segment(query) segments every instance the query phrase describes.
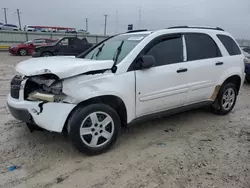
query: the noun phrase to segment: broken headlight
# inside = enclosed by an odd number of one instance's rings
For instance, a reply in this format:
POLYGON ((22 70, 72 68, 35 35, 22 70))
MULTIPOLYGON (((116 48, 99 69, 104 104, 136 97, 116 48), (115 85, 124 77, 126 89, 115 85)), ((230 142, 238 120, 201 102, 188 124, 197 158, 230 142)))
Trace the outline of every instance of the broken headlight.
POLYGON ((43 90, 49 93, 57 94, 57 95, 62 93, 62 81, 56 81, 54 82, 50 85, 49 86, 44 84, 45 85, 42 85, 43 90))
POLYGON ((49 77, 50 78, 43 76, 34 76, 36 77, 31 77, 26 83, 25 96, 26 96, 28 100, 39 100, 51 102, 59 102, 63 100, 66 96, 63 94, 62 89, 63 87, 62 80, 57 79, 49 77))

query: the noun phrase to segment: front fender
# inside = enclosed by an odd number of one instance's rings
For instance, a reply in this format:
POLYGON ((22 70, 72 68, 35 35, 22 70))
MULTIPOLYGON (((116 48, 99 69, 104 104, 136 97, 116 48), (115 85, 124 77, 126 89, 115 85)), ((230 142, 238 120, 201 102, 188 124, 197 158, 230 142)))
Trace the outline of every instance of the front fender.
POLYGON ((112 73, 97 74, 87 75, 82 75, 68 79, 63 81, 63 93, 68 96, 64 101, 74 104, 78 104, 89 99, 102 96, 108 95, 112 95, 117 97, 121 99, 124 103, 127 110, 127 117, 128 123, 135 118, 135 80, 134 73, 133 71, 122 74, 116 75, 112 73))

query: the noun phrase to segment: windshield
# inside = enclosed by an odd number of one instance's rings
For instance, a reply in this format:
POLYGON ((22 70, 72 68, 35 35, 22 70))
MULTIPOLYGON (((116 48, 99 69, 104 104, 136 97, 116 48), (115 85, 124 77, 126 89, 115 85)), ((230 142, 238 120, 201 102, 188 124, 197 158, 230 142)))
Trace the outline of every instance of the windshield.
POLYGON ((24 44, 30 44, 34 42, 32 41, 28 41, 24 42, 24 44))
POLYGON ((120 52, 118 57, 116 61, 116 64, 120 63, 135 47, 135 46, 143 40, 148 34, 125 34, 123 35, 119 35, 111 38, 103 43, 100 44, 83 57, 85 59, 105 60, 114 60, 115 57, 120 46, 120 52))
POLYGON ((59 39, 52 43, 52 45, 57 45, 57 43, 63 38, 59 38, 59 39))

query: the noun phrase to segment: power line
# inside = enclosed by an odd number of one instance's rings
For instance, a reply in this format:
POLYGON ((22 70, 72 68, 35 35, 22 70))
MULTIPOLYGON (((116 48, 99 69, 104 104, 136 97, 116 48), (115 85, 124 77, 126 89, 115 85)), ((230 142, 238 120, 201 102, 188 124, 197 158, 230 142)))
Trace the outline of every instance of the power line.
POLYGON ((104 36, 106 36, 107 30, 107 19, 108 15, 106 14, 103 16, 105 17, 104 30, 104 36))
POLYGON ((20 9, 17 9, 17 13, 16 11, 18 17, 19 25, 20 30, 22 30, 21 22, 20 15, 21 14, 19 10, 20 9))
POLYGON ((8 8, 2 8, 4 11, 5 20, 5 24, 7 24, 7 12, 8 8))

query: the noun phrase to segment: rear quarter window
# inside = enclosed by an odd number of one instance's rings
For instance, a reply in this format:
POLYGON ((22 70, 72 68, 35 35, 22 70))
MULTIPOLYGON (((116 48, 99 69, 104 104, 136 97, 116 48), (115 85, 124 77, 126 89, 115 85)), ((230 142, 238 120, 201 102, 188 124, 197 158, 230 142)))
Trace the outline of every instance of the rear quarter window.
POLYGON ((184 34, 185 38, 187 47, 187 53, 188 61, 191 61, 205 59, 220 57, 221 57, 221 53, 217 45, 213 39, 208 35, 203 33, 186 33, 184 34))
POLYGON ((224 46, 228 52, 231 56, 236 55, 240 55, 241 53, 241 51, 235 41, 230 37, 226 35, 224 35, 218 34, 217 36, 224 46))

